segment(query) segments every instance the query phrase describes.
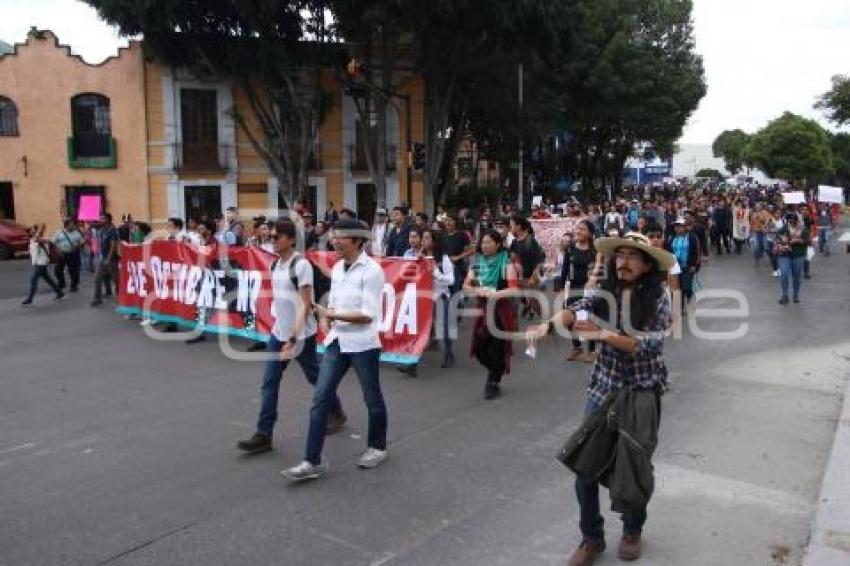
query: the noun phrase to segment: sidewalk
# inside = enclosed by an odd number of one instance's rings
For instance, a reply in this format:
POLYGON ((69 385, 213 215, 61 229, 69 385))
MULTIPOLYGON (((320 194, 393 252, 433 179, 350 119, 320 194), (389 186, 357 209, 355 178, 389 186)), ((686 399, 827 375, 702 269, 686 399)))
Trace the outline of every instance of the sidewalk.
POLYGON ((824 476, 815 519, 812 529, 811 539, 804 562, 804 566, 847 566, 850 562, 850 379, 847 379, 842 411, 838 421, 831 453, 824 476))

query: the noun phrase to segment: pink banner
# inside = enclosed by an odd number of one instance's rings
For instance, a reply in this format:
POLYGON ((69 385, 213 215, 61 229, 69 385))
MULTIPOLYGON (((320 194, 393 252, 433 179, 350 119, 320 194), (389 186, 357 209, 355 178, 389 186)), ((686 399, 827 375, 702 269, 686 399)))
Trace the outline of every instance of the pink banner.
POLYGON ((90 221, 99 219, 101 212, 101 195, 80 195, 79 206, 77 217, 80 220, 90 221))
POLYGON ((530 219, 535 237, 545 251, 547 263, 554 263, 557 259, 559 251, 559 244, 561 240, 566 233, 572 233, 577 225, 585 217, 570 217, 568 218, 542 219, 530 219))

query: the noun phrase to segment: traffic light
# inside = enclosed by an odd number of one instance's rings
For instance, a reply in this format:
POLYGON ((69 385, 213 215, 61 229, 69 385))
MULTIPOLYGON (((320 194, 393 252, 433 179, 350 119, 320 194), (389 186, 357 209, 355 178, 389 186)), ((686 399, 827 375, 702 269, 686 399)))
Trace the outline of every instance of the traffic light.
POLYGON ((420 142, 414 143, 413 160, 413 165, 414 169, 418 171, 422 171, 425 169, 426 161, 426 148, 425 144, 420 142))

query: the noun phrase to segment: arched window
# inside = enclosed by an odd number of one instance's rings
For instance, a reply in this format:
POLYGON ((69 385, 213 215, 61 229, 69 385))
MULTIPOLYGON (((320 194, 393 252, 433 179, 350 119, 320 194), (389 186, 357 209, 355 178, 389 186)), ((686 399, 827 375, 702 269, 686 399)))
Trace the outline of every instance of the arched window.
POLYGON ((18 136, 18 111, 14 102, 10 99, 6 97, 0 96, 0 136, 18 136))
POLYGON ((110 99, 100 94, 85 93, 76 96, 71 99, 74 148, 76 158, 105 157, 110 155, 111 126, 110 121, 110 99))

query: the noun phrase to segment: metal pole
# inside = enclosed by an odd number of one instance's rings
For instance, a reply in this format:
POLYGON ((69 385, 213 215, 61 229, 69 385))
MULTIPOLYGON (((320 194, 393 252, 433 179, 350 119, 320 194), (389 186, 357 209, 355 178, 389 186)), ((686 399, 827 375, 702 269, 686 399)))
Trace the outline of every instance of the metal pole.
POLYGON ((411 208, 413 207, 412 198, 412 157, 412 129, 411 106, 411 96, 409 95, 404 97, 406 104, 406 116, 407 160, 407 178, 406 182, 407 186, 407 206, 411 208))
MULTIPOLYGON (((520 136, 518 159, 518 203, 517 207, 518 211, 522 211, 523 207, 523 141, 520 136)), ((518 94, 520 119, 521 117, 523 102, 523 64, 520 62, 518 69, 518 94)))

